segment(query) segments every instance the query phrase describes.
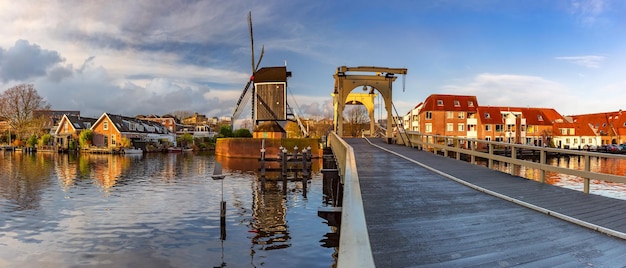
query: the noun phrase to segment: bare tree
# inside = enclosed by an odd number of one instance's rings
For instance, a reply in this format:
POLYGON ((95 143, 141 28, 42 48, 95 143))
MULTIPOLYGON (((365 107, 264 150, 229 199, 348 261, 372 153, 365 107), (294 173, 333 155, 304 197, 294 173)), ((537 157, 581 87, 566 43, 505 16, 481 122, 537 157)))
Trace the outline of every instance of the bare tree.
POLYGON ((33 84, 20 84, 10 88, 0 94, 0 116, 8 119, 10 127, 15 130, 18 136, 23 135, 25 131, 39 123, 40 122, 33 117, 33 112, 37 110, 49 110, 50 106, 38 93, 33 84))
POLYGON ((369 128, 369 126, 365 125, 369 123, 369 117, 367 111, 364 106, 360 105, 356 106, 352 106, 344 111, 344 116, 348 121, 349 132, 353 136, 360 136, 362 128, 366 127, 369 128))

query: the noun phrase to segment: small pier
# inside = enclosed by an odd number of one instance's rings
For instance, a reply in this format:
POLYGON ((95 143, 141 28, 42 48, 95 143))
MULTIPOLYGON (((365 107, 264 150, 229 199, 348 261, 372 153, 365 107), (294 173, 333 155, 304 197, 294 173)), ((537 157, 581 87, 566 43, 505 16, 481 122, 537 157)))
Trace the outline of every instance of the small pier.
POLYGON ((287 181, 302 181, 303 194, 306 198, 307 186, 312 177, 312 158, 311 147, 308 147, 299 152, 299 148, 295 146, 290 154, 288 149, 281 146, 278 151, 278 156, 275 158, 267 157, 264 142, 261 149, 260 148, 261 156, 259 160, 261 166, 259 170, 260 172, 261 186, 263 190, 267 179, 283 180, 283 193, 287 193, 287 181), (277 175, 278 176, 268 178, 268 173, 277 175))

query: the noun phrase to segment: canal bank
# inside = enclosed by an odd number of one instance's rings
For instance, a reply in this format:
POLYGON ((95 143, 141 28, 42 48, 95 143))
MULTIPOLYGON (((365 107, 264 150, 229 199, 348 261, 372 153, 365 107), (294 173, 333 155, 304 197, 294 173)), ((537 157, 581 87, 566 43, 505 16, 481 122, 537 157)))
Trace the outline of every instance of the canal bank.
POLYGON ((278 156, 280 147, 287 148, 290 152, 295 147, 302 149, 309 147, 314 158, 318 158, 322 156, 321 141, 320 139, 308 138, 254 138, 217 138, 215 153, 216 156, 232 158, 251 158, 258 159, 261 157, 261 153, 260 149, 264 147, 266 150, 266 156, 278 156))

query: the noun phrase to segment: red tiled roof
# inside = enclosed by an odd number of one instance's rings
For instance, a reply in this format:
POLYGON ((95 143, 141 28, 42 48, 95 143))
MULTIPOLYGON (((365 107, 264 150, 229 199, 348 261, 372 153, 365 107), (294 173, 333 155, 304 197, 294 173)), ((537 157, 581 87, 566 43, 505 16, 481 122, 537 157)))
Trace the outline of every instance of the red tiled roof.
POLYGON ((573 121, 580 124, 584 124, 591 125, 603 134, 607 134, 614 133, 618 135, 626 135, 626 113, 624 113, 620 110, 621 111, 611 112, 590 114, 574 115, 571 116, 573 121))
POLYGON ((503 124, 503 119, 501 113, 506 111, 517 113, 521 113, 523 118, 526 118, 526 125, 551 125, 555 122, 567 122, 563 116, 562 116, 552 108, 542 108, 520 107, 492 106, 482 106, 477 109, 482 123, 489 124, 503 124), (486 118, 486 113, 489 113, 490 118, 486 118))
POLYGON ((420 112, 421 113, 425 111, 462 111, 475 112, 478 105, 477 98, 474 96, 450 95, 437 94, 433 94, 427 97, 420 112))

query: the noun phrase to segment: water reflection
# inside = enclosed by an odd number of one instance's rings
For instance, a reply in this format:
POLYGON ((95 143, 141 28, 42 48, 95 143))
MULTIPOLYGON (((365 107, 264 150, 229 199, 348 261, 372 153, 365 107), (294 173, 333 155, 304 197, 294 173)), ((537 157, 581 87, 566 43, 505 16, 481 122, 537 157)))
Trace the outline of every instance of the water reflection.
MULTIPOLYGON (((589 159, 590 170, 593 172, 626 176, 626 160, 622 159, 594 158, 589 159)), ((620 199, 626 199, 626 185, 621 183, 607 182, 595 180, 591 180, 590 187, 590 193, 620 199)), ((583 191, 584 185, 584 179, 580 177, 547 171, 545 178, 546 183, 580 191, 583 191)), ((494 162, 494 169, 533 180, 540 181, 541 174, 539 170, 522 166, 516 166, 504 163, 494 162)), ((585 157, 570 157, 562 156, 560 157, 554 157, 547 159, 547 164, 560 167, 578 170, 584 170, 585 164, 585 157)), ((486 166, 486 161, 477 161, 481 165, 486 166)), ((528 161, 538 161, 535 159, 530 159, 528 161)))
POLYGON ((0 267, 62 267, 91 265, 116 267, 120 266, 173 267, 267 267, 288 266, 331 267, 333 250, 322 248, 318 241, 329 229, 317 215, 317 209, 322 203, 321 177, 317 174, 309 185, 310 194, 304 199, 300 182, 290 182, 287 195, 283 195, 281 182, 268 181, 265 191, 261 191, 255 174, 257 162, 224 161, 224 168, 230 171, 238 170, 224 180, 224 198, 227 203, 226 225, 227 239, 221 241, 219 209, 221 195, 220 182, 210 179, 215 161, 214 155, 172 154, 159 154, 129 157, 117 155, 87 155, 7 153, 0 155, 0 249, 0 267))

